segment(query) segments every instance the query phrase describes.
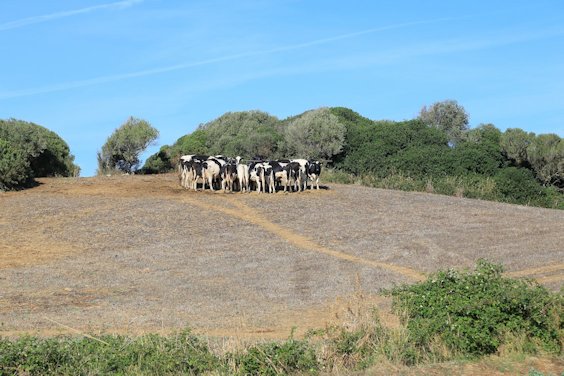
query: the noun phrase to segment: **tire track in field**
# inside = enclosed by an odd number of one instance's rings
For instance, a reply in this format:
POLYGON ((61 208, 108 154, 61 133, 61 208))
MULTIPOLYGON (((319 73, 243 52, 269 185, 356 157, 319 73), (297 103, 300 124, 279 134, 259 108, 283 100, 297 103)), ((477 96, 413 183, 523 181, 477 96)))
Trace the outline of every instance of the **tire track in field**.
POLYGON ((507 275, 513 277, 522 277, 526 276, 553 272, 560 271, 564 271, 564 263, 559 264, 553 264, 539 267, 529 268, 517 271, 504 273, 507 275))
POLYGON ((517 271, 504 273, 506 275, 515 278, 525 277, 529 277, 534 279, 538 282, 542 284, 564 281, 564 262, 559 264, 553 264, 539 267, 529 268, 517 271), (540 274, 551 274, 553 275, 542 276, 534 277, 540 274))
POLYGON ((234 198, 230 200, 219 195, 215 195, 214 200, 223 202, 235 206, 235 208, 230 208, 209 203, 191 197, 185 196, 180 201, 207 210, 211 210, 218 211, 243 220, 258 226, 279 237, 299 248, 320 253, 342 260, 375 268, 388 270, 401 275, 415 281, 421 281, 426 278, 424 274, 408 267, 370 260, 353 255, 331 249, 321 245, 306 237, 270 221, 242 202, 238 199, 234 198))

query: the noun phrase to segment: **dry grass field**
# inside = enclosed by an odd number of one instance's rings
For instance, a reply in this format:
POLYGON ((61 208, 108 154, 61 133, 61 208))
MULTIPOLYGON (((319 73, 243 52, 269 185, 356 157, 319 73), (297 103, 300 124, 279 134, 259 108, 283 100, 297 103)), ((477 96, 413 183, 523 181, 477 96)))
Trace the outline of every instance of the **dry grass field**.
POLYGON ((175 174, 152 176, 123 176, 88 178, 40 179, 40 186, 25 191, 0 194, 0 336, 27 333, 48 335, 71 331, 121 333, 167 332, 188 326, 208 335, 247 338, 287 338, 295 325, 298 334, 342 319, 351 305, 362 303, 379 305, 385 324, 394 325, 394 317, 388 313, 389 302, 378 294, 380 289, 424 279, 426 273, 450 267, 472 267, 479 257, 504 264, 510 276, 534 278, 551 289, 559 290, 564 280, 564 211, 551 210, 419 193, 412 193, 333 184, 323 190, 289 194, 232 194, 186 191, 180 187, 175 174))

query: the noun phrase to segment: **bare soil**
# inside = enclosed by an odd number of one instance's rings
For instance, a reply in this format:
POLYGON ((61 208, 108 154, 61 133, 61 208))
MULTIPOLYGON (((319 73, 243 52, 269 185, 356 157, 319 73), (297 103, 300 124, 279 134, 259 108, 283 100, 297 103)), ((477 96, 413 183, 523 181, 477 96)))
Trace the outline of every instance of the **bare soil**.
POLYGON ((387 326, 398 322, 389 312, 389 301, 380 295, 380 289, 424 279, 425 275, 438 269, 472 267, 480 257, 505 265, 509 275, 536 279, 551 289, 560 289, 564 280, 564 211, 527 207, 421 193, 412 193, 333 184, 322 190, 288 194, 234 194, 186 191, 179 186, 176 175, 40 179, 40 186, 25 191, 0 194, 0 335, 35 334, 54 334, 77 331, 115 333, 167 332, 187 327, 212 336, 235 336, 245 338, 286 338, 295 326, 299 334, 340 320, 352 304, 377 304, 387 326))

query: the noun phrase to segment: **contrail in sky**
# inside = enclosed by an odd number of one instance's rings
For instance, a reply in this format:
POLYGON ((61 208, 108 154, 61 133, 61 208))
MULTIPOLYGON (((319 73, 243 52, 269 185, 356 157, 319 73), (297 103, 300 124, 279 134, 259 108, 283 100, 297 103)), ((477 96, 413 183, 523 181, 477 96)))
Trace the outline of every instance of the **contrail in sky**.
MULTIPOLYGON (((363 35, 389 30, 402 28, 424 24, 428 24, 451 20, 451 18, 440 18, 431 20, 402 23, 363 30, 291 45, 262 50, 246 52, 198 61, 173 65, 127 73, 99 77, 83 80, 67 82, 43 87, 26 89, 6 92, 0 92, 0 100, 10 98, 20 97, 67 90, 133 78, 149 76, 196 67, 245 58, 302 49, 314 46, 357 37, 363 35)), ((132 5, 143 0, 129 0, 72 11, 64 12, 65 14, 81 12, 82 13, 91 11, 95 9, 132 5)), ((63 17, 60 12, 57 17, 63 17)), ((40 17, 54 17, 52 15, 40 17)), ((4 25, 0 25, 1 30, 4 25)), ((42 21, 32 21, 35 22, 44 22, 42 21)), ((23 22, 24 20, 15 22, 23 22)))
POLYGON ((124 0, 116 2, 104 4, 67 11, 63 11, 49 14, 36 16, 13 21, 2 24, 0 24, 0 31, 9 30, 24 27, 30 25, 41 23, 82 14, 88 13, 99 10, 108 9, 123 9, 128 8, 138 3, 140 3, 144 0, 124 0))
MULTIPOLYGON (((275 53, 291 51, 353 38, 382 31, 452 20, 459 18, 442 18, 438 19, 397 24, 368 29, 310 41, 268 49, 245 52, 197 61, 120 74, 97 77, 89 79, 68 82, 42 87, 25 89, 12 91, 0 92, 0 100, 4 99, 20 97, 67 90, 134 78, 154 75, 208 65, 251 57, 268 55, 275 53)), ((562 30, 554 31, 540 31, 531 35, 521 36, 504 36, 485 41, 457 41, 455 45, 442 41, 448 45, 442 47, 432 46, 415 48, 410 55, 437 53, 444 53, 485 48, 521 42, 556 35, 562 35, 562 30)), ((130 5, 141 0, 131 0, 105 5, 105 7, 129 4, 130 5)))

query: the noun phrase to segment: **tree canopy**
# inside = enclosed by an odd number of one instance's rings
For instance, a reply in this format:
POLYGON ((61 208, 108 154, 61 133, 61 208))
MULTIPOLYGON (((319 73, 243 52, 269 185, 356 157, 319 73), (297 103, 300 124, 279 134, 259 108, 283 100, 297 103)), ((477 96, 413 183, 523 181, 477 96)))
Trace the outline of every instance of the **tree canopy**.
POLYGON ((284 131, 283 151, 286 157, 313 159, 318 159, 327 161, 332 160, 333 156, 339 154, 343 148, 346 130, 346 126, 332 113, 329 108, 321 108, 319 109, 306 112, 290 121, 284 131))
POLYGON ((468 128, 469 122, 469 116, 463 107, 453 100, 447 100, 440 102, 433 103, 428 109, 425 105, 421 110, 418 118, 424 123, 442 130, 447 134, 450 143, 454 145, 463 139, 468 128))
POLYGON ((98 174, 108 174, 116 171, 126 173, 131 173, 136 171, 140 164, 139 156, 150 144, 156 140, 159 134, 158 130, 154 128, 146 121, 138 118, 130 117, 124 124, 114 131, 114 132, 107 140, 98 154, 98 174))

